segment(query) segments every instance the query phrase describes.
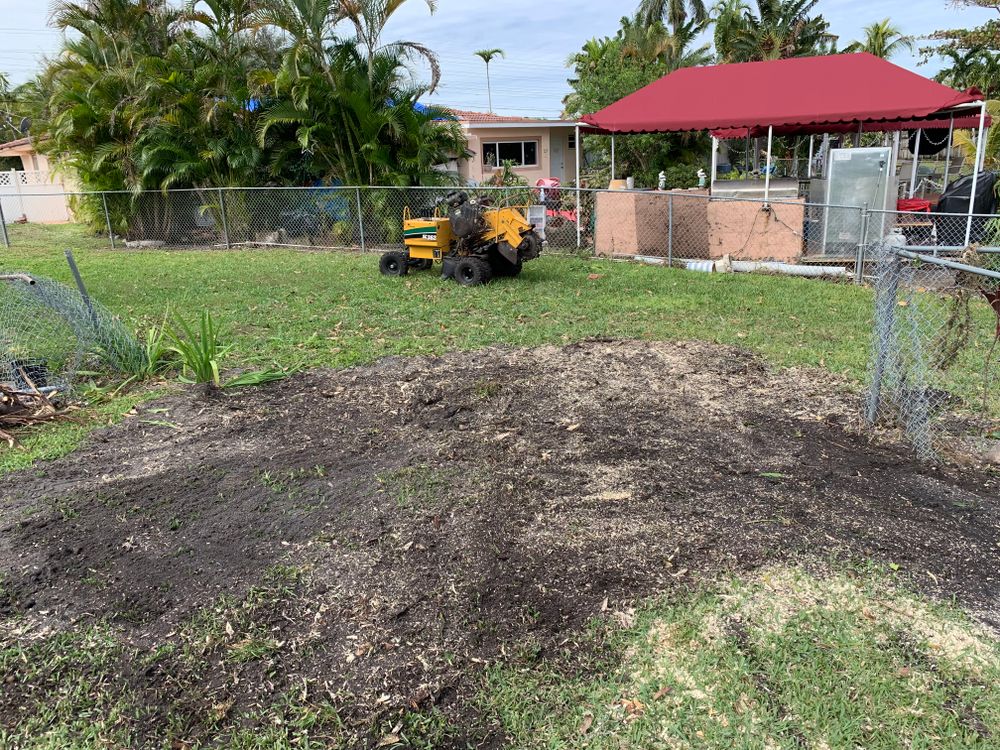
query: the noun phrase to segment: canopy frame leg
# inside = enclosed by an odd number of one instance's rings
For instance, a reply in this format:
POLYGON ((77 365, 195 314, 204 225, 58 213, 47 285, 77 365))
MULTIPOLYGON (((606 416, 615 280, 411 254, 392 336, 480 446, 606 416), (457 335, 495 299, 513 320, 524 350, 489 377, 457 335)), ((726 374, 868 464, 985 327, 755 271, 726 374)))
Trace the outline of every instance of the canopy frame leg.
POLYGON ((711 139, 711 161, 709 187, 709 194, 714 193, 714 185, 716 181, 717 171, 718 149, 719 142, 717 138, 713 136, 711 139))
POLYGON ((974 204, 978 183, 978 178, 980 170, 979 166, 983 157, 983 140, 986 112, 986 102, 985 99, 981 101, 979 123, 975 158, 974 163, 973 179, 971 187, 964 246, 968 247, 970 245, 972 224, 974 209, 974 204))
POLYGON ((582 243, 581 220, 580 170, 582 145, 580 127, 577 123, 575 127, 574 153, 575 151, 575 183, 577 239, 577 248, 579 249, 582 243))
POLYGON ((909 192, 908 196, 910 199, 914 198, 916 187, 916 181, 918 166, 920 149, 922 134, 922 129, 918 129, 915 140, 913 158, 911 169, 909 192))
POLYGON ((950 119, 948 138, 945 160, 945 165, 942 188, 942 193, 946 191, 949 183, 951 160, 954 126, 954 115, 952 115, 950 119))
POLYGON ((614 180, 616 177, 616 148, 615 136, 613 133, 611 136, 610 148, 611 166, 611 180, 614 180))
POLYGON ((772 155, 773 137, 773 126, 769 125, 768 130, 767 145, 766 154, 765 173, 764 200, 763 205, 765 208, 769 207, 769 193, 772 155))

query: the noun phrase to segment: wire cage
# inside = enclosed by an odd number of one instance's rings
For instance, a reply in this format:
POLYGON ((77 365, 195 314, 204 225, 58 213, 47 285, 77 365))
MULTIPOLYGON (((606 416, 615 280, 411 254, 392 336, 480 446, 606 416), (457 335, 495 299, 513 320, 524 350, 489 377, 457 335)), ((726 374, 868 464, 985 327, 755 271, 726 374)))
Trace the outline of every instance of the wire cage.
POLYGON ((72 288, 50 279, 21 272, 0 272, 0 383, 15 391, 66 394, 82 371, 94 369, 123 372, 133 370, 144 353, 134 336, 120 320, 103 306, 72 288))

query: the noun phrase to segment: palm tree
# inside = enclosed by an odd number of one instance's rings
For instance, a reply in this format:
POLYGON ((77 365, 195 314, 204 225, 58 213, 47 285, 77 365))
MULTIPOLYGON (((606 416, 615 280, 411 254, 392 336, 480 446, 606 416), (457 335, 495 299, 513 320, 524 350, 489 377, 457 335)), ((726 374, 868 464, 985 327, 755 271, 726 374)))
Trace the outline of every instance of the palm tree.
POLYGON ((596 69, 611 48, 611 39, 606 37, 601 39, 593 38, 586 41, 579 52, 572 53, 567 59, 566 66, 574 69, 578 74, 584 71, 591 72, 596 69))
POLYGON ((450 178, 432 167, 466 153, 466 143, 456 124, 436 122, 448 115, 436 107, 417 111, 417 97, 433 89, 440 77, 435 55, 419 43, 400 41, 385 44, 381 38, 386 23, 404 0, 258 0, 260 7, 254 16, 256 26, 281 28, 291 38, 278 71, 262 71, 259 82, 274 92, 274 102, 268 106, 256 135, 262 147, 274 149, 277 165, 308 158, 323 177, 340 180, 347 184, 417 184, 450 178), (432 80, 428 86, 414 86, 406 80, 412 78, 407 62, 417 56, 430 63, 432 80), (354 38, 344 38, 338 31, 341 24, 353 26, 354 38))
POLYGON ((489 69, 490 63, 496 56, 505 57, 505 52, 499 48, 493 48, 489 49, 482 49, 473 53, 482 59, 486 66, 487 86, 488 92, 489 112, 493 113, 489 69))
POLYGON ((633 58, 641 62, 661 66, 662 72, 667 73, 686 67, 710 64, 712 57, 708 44, 693 49, 691 45, 705 25, 692 20, 683 24, 670 31, 659 20, 645 26, 638 16, 634 19, 622 18, 618 38, 621 42, 621 58, 633 58))
POLYGON ((645 25, 649 25, 657 21, 666 22, 676 31, 688 21, 689 11, 692 19, 699 24, 708 20, 708 13, 704 0, 641 0, 637 12, 637 18, 645 25))
POLYGON ((746 4, 737 0, 722 0, 714 8, 716 26, 715 41, 717 54, 723 62, 744 62, 787 58, 825 52, 832 38, 828 31, 829 25, 822 15, 811 15, 819 0, 756 0, 757 14, 746 4))
MULTIPOLYGON (((396 41, 383 45, 381 39, 382 32, 395 12, 404 4, 407 0, 341 0, 340 4, 342 15, 354 25, 356 33, 356 40, 365 50, 370 80, 373 76, 374 60, 378 53, 383 52, 403 60, 418 59, 428 64, 431 70, 431 79, 428 91, 435 91, 440 79, 440 69, 437 57, 429 48, 417 42, 409 41, 396 41)), ((433 14, 436 8, 436 0, 425 0, 429 10, 433 14)))
POLYGON ((891 19, 887 18, 880 21, 874 22, 863 28, 865 37, 863 41, 856 41, 846 47, 844 52, 866 52, 884 59, 888 59, 903 50, 912 52, 914 48, 913 38, 902 34, 901 30, 896 26, 892 24, 891 19))
MULTIPOLYGON (((384 26, 405 0, 188 0, 182 5, 172 0, 62 0, 54 5, 52 20, 57 27, 68 31, 60 54, 49 63, 33 90, 45 98, 38 116, 40 143, 62 166, 72 168, 86 189, 140 191, 166 188, 311 183, 321 178, 350 184, 437 184, 451 177, 434 167, 466 152, 466 143, 457 124, 439 109, 417 107, 418 98, 437 83, 439 72, 434 54, 418 43, 382 41, 384 26), (430 63, 431 85, 415 85, 408 63, 417 57, 430 63)), ((138 198, 125 215, 130 223, 138 213, 138 198)), ((167 211, 155 221, 171 221, 167 211)))
POLYGON ((981 48, 967 50, 949 49, 942 49, 938 54, 949 59, 951 64, 938 73, 935 80, 957 89, 965 89, 975 86, 990 98, 1000 92, 1000 54, 981 48))
MULTIPOLYGON (((986 104, 987 112, 994 123, 984 132, 984 169, 992 171, 1000 169, 1000 100, 987 100, 986 104)), ((956 130, 954 134, 954 145, 962 151, 968 164, 974 163, 976 156, 976 148, 977 132, 969 130, 956 130)))

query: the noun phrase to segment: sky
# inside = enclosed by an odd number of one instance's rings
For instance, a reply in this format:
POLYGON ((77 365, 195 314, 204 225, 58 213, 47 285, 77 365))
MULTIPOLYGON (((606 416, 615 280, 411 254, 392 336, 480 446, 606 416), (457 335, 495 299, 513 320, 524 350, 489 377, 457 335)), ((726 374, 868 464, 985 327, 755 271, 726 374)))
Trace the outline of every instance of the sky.
MULTIPOLYGON (((545 0, 437 0, 437 11, 431 15, 425 2, 410 0, 397 12, 385 32, 384 40, 404 39, 421 42, 439 54, 444 75, 438 92, 426 100, 462 109, 487 111, 485 64, 472 54, 478 49, 499 47, 506 51, 506 58, 494 60, 490 67, 494 112, 537 117, 558 117, 562 98, 568 91, 566 61, 588 38, 614 35, 621 16, 630 13, 639 0, 545 0)), ((972 27, 994 16, 991 12, 979 9, 960 9, 946 0, 820 0, 816 9, 828 19, 841 47, 860 37, 862 26, 888 16, 907 34, 919 36, 940 28, 972 27)), ((61 34, 47 27, 49 0, 0 0, 0 71, 7 73, 13 84, 23 82, 35 72, 44 56, 58 50, 61 34)), ((939 69, 936 63, 917 66, 917 55, 901 54, 892 61, 930 77, 939 69)))

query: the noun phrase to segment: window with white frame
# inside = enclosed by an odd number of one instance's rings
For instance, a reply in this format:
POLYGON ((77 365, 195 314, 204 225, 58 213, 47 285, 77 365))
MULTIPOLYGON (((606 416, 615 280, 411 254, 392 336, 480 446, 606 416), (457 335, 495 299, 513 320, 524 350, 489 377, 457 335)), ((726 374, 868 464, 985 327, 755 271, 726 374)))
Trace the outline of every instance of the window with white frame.
POLYGON ((514 141, 486 142, 482 143, 483 164, 488 167, 497 168, 508 161, 519 167, 528 166, 538 166, 538 141, 532 140, 528 141, 514 141))

